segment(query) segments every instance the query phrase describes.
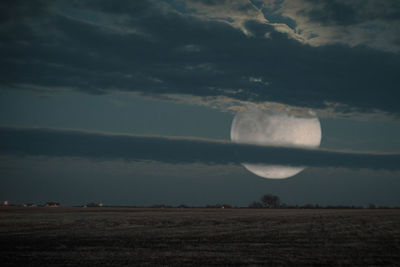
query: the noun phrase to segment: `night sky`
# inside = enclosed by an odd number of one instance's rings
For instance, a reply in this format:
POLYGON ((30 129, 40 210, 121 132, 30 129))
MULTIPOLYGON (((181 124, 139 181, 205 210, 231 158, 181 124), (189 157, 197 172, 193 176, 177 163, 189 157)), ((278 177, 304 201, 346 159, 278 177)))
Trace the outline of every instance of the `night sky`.
POLYGON ((400 14, 400 1, 394 0, 331 0, 211 0, 193 1, 177 0, 155 1, 73 1, 0 1, 0 201, 7 200, 12 203, 57 201, 64 205, 76 205, 102 201, 105 205, 201 205, 223 203, 245 206, 267 193, 278 195, 287 204, 354 205, 369 205, 400 206, 400 14), (244 111, 250 107, 272 113, 283 113, 298 117, 317 116, 321 122, 322 138, 320 149, 313 151, 301 149, 258 147, 230 143, 231 123, 236 113, 244 111), (244 160, 257 163, 264 162, 308 166, 304 171, 290 178, 278 180, 261 178, 248 171, 240 163, 244 160))

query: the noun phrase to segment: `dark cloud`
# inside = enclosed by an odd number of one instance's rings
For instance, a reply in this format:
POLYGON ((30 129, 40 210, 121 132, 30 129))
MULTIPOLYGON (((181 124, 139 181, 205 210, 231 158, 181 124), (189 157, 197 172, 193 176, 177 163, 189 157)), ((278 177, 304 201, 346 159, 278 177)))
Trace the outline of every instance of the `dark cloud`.
POLYGON ((239 144, 223 141, 200 139, 176 138, 121 135, 112 135, 86 132, 49 129, 7 128, 2 127, 0 131, 0 153, 4 155, 35 156, 66 157, 79 157, 104 160, 124 159, 130 161, 156 161, 180 164, 190 163, 221 164, 259 163, 298 166, 333 167, 380 169, 400 170, 400 154, 394 154, 355 153, 325 150, 313 150, 297 148, 259 146, 239 144))
POLYGON ((298 11, 303 15, 306 15, 312 21, 318 22, 325 25, 330 25, 334 24, 339 25, 351 25, 374 20, 393 21, 400 20, 400 2, 396 0, 387 0, 383 1, 379 0, 346 1, 340 0, 306 0, 314 6, 309 10, 302 10, 298 11))
POLYGON ((316 47, 305 45, 277 31, 272 27, 254 20, 247 21, 244 26, 251 35, 245 35, 241 30, 221 21, 206 20, 187 14, 178 12, 165 3, 156 1, 129 1, 123 2, 99 1, 67 1, 45 2, 39 1, 40 5, 31 5, 29 1, 22 1, 20 5, 9 6, 6 21, 0 25, 0 87, 5 88, 31 87, 36 88, 44 87, 48 89, 67 87, 92 94, 107 93, 116 90, 139 92, 145 94, 186 94, 198 96, 227 96, 237 100, 272 101, 313 108, 324 108, 326 102, 338 103, 363 111, 383 110, 398 115, 400 111, 398 103, 400 80, 400 55, 362 47, 350 47, 342 45, 335 45, 316 47), (261 78, 262 82, 254 82, 250 77, 261 78))
POLYGON ((226 0, 200 0, 197 2, 203 3, 201 4, 212 6, 224 4, 228 1, 226 0))
POLYGON ((319 22, 323 24, 327 24, 334 23, 340 25, 348 25, 356 23, 356 12, 355 7, 348 3, 335 1, 315 1, 309 1, 312 3, 321 3, 321 7, 315 7, 310 10, 306 12, 300 12, 309 17, 310 20, 319 22))

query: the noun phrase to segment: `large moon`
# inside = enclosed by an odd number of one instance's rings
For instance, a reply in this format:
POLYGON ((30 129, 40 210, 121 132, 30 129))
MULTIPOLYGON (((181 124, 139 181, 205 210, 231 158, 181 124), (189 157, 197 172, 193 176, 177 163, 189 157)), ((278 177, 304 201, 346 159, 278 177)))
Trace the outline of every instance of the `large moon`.
MULTIPOLYGON (((312 148, 319 147, 321 140, 321 128, 319 120, 315 117, 309 118, 297 117, 286 114, 267 113, 257 108, 251 108, 244 112, 237 113, 233 120, 231 128, 231 140, 236 143, 277 146, 312 148)), ((278 179, 287 178, 297 174, 302 171, 305 167, 296 167, 276 165, 258 164, 250 164, 244 163, 244 167, 253 173, 264 178, 269 178, 278 179)))

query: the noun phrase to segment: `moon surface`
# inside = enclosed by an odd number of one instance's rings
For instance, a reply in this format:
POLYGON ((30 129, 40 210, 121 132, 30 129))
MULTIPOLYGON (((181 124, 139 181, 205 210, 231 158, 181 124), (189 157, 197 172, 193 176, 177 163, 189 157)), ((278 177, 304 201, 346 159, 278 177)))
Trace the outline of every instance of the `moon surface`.
MULTIPOLYGON (((256 108, 250 108, 249 111, 237 113, 233 120, 231 128, 231 140, 237 143, 276 146, 314 148, 319 147, 321 140, 321 128, 319 120, 315 117, 311 118, 296 117, 286 114, 268 113, 256 108)), ((302 171, 305 167, 296 167, 276 165, 258 164, 251 164, 243 163, 244 167, 253 173, 264 178, 269 178, 278 179, 287 178, 297 174, 302 171)))

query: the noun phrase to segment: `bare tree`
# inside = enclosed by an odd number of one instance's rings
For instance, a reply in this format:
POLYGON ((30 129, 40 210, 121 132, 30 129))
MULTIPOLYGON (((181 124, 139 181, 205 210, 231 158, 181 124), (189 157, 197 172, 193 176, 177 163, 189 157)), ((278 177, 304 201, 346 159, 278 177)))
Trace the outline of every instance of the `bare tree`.
POLYGON ((263 195, 260 200, 264 207, 267 208, 279 208, 280 206, 280 198, 277 196, 270 194, 265 194, 267 195, 263 195))

